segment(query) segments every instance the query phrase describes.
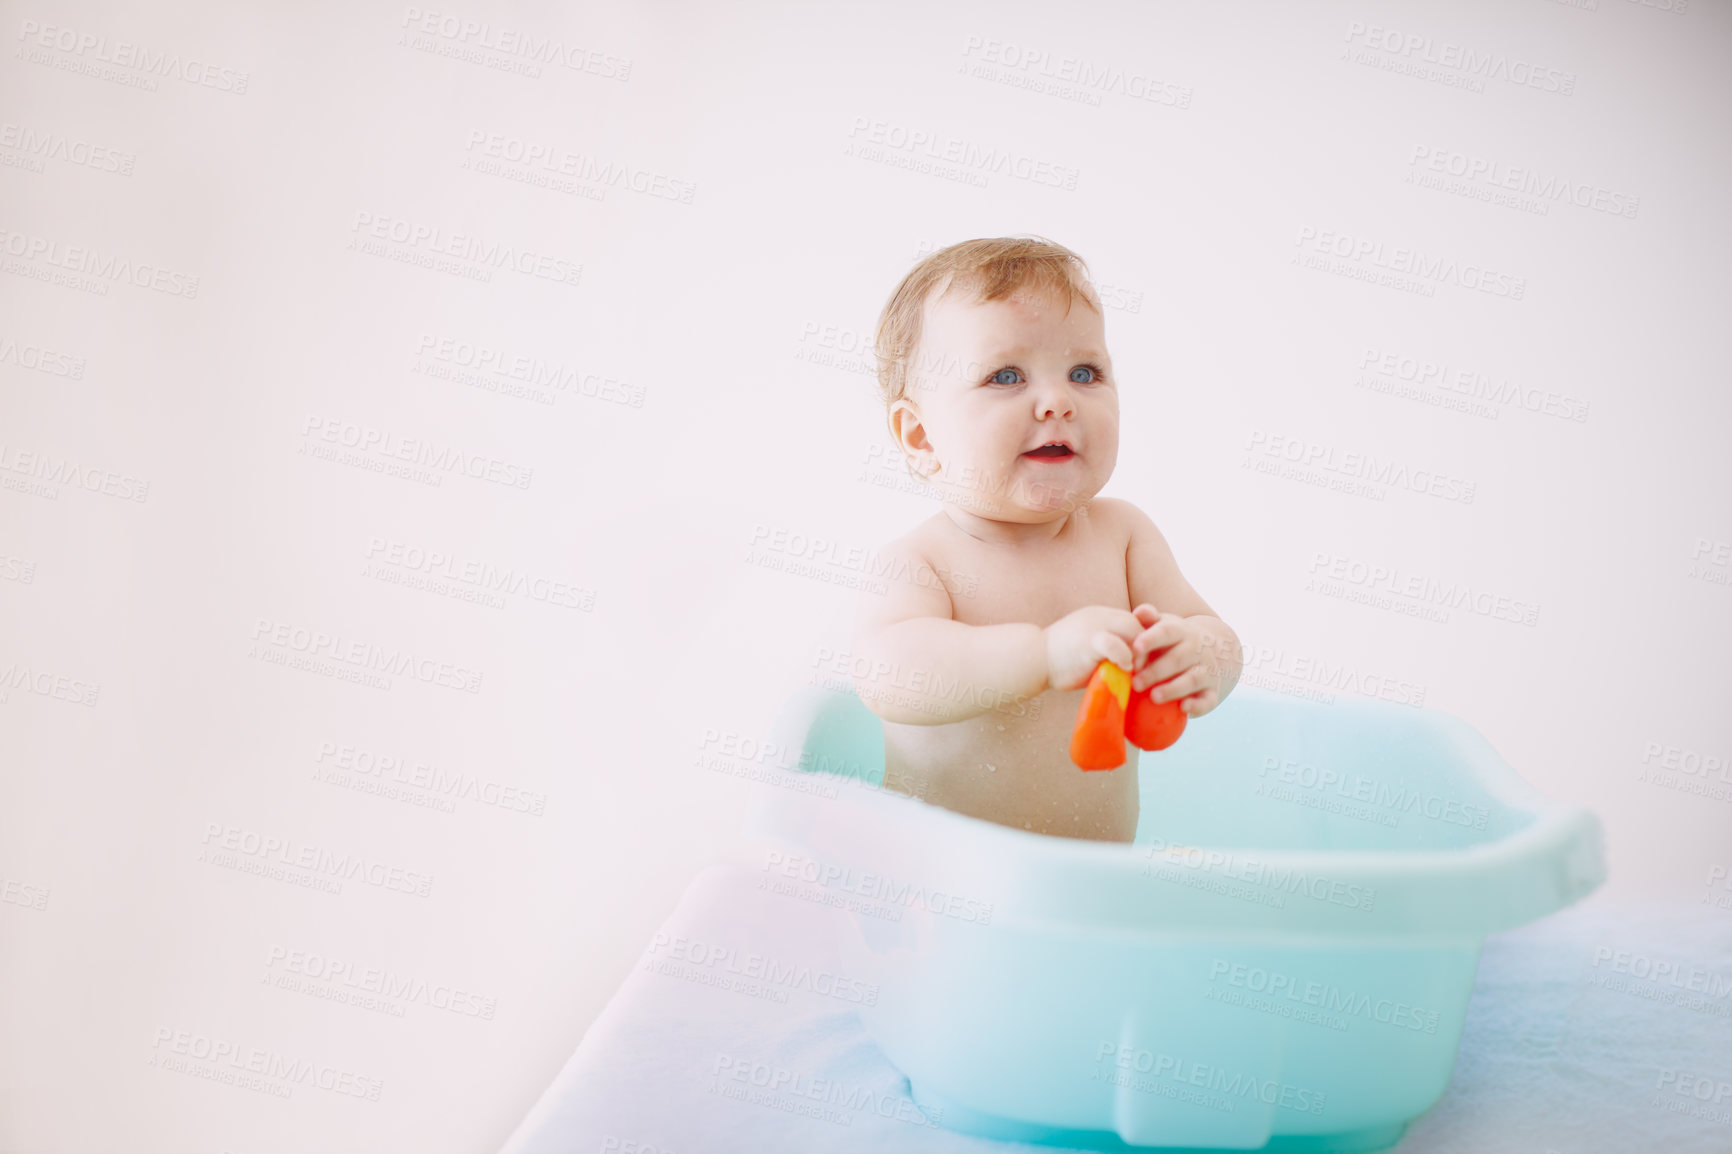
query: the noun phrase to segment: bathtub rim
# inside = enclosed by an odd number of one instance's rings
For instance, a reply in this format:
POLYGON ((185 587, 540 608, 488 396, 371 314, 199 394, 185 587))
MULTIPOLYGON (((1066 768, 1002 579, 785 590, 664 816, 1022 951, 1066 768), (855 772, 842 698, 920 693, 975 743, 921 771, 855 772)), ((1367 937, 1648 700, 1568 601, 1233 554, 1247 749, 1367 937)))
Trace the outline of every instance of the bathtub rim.
MULTIPOLYGON (((1413 718, 1416 724, 1438 727, 1471 748, 1477 779, 1497 802, 1529 817, 1520 827, 1475 844, 1439 849, 1279 849, 1217 844, 1154 848, 1146 842, 1102 842, 1016 829, 840 775, 798 771, 835 785, 837 796, 823 799, 779 789, 758 796, 748 810, 745 833, 758 842, 813 846, 812 830, 823 827, 832 858, 849 863, 932 854, 961 843, 1011 868, 1002 885, 1018 897, 993 915, 1022 923, 1128 932, 1270 933, 1331 938, 1405 936, 1455 938, 1508 930, 1576 903, 1606 880, 1601 822, 1585 806, 1553 800, 1530 785, 1472 725, 1445 710, 1366 699, 1348 702, 1349 710, 1413 718), (1236 917, 1192 922, 1184 896, 1134 902, 1134 911, 1115 908, 1110 918, 1090 915, 1086 905, 1043 894, 1040 881, 1058 872, 1121 889, 1147 862, 1186 867, 1185 856, 1192 850, 1231 855, 1228 860, 1280 871, 1306 870, 1340 882, 1394 891, 1408 907, 1433 905, 1425 918, 1346 916, 1309 906, 1295 906, 1319 915, 1307 926, 1288 925, 1299 916, 1242 903, 1236 917), (870 829, 906 830, 895 847, 861 845, 870 829), (1481 900, 1462 909, 1469 890, 1481 900), (1165 919, 1158 925, 1137 924, 1158 915, 1165 919), (1127 922, 1127 911, 1144 914, 1127 922)), ((777 734, 805 754, 821 712, 840 708, 837 690, 807 684, 786 701, 777 734)), ((1133 893, 1163 894, 1145 880, 1133 893)), ((1271 701, 1284 695, 1256 690, 1252 696, 1271 701)), ((856 707, 878 720, 855 694, 856 707)))

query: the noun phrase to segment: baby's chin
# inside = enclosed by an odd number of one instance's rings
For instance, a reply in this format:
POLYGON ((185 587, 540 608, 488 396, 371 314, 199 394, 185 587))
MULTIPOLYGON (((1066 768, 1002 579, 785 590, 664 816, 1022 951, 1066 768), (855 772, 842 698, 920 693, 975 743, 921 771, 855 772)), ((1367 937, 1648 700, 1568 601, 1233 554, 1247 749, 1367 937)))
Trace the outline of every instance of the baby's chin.
POLYGON ((1098 493, 1105 484, 1071 484, 1058 479, 1025 478, 1018 479, 1006 495, 1009 502, 1030 512, 1047 513, 1070 512, 1085 504, 1098 493))
POLYGON ((1076 488, 1046 484, 1012 489, 1001 503, 999 519, 1032 522, 1046 521, 1072 513, 1086 504, 1098 492, 1098 488, 1076 488))
MULTIPOLYGON (((946 484, 941 478, 931 478, 942 500, 965 512, 999 521, 1030 523, 1049 521, 1073 512, 1087 504, 1104 486, 1106 479, 1079 475, 1074 477, 1044 476, 1021 469, 1012 469, 1005 475, 988 479, 977 485, 946 484)), ((1036 465, 1040 469, 1055 468, 1047 465, 1036 465)), ((1060 465, 1055 470, 1068 468, 1060 465)))

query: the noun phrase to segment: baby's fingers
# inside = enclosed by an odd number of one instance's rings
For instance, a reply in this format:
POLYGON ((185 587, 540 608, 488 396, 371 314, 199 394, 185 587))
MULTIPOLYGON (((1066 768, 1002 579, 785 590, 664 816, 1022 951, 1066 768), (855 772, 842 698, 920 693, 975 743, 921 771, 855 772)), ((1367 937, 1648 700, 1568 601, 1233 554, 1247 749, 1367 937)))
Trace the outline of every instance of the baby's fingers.
POLYGON ((1194 665, 1183 673, 1154 685, 1150 690, 1150 701, 1155 703, 1182 698, 1204 688, 1207 683, 1206 675, 1200 666, 1194 665))
POLYGON ((1219 704, 1219 697, 1215 688, 1212 686, 1181 700, 1181 707, 1189 717, 1199 717, 1205 715, 1219 704))
POLYGON ((1181 639, 1179 629, 1171 617, 1157 619, 1135 637, 1132 646, 1135 658, 1140 662, 1151 654, 1169 648, 1181 639))
POLYGON ((1123 638, 1104 630, 1097 633, 1093 639, 1094 652, 1117 665, 1128 673, 1134 669, 1135 657, 1129 644, 1123 638))

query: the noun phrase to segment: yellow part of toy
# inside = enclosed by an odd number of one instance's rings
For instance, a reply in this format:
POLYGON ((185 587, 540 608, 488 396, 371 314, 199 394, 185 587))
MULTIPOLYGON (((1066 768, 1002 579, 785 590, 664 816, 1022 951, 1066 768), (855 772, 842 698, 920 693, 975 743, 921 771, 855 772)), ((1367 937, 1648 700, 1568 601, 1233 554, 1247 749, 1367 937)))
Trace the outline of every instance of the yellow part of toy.
POLYGON ((1105 684, 1117 699, 1121 709, 1128 709, 1128 702, 1130 694, 1130 675, 1111 661, 1103 661, 1099 668, 1105 684))

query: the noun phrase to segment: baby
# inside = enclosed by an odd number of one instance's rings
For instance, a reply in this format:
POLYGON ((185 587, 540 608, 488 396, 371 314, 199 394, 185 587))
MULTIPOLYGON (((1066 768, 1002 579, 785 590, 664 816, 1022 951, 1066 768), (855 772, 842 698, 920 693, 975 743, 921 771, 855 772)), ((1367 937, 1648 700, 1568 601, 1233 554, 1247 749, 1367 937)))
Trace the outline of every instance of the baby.
POLYGON ((1182 576, 1167 542, 1149 517, 1129 501, 1096 496, 1113 473, 1119 446, 1118 384, 1106 348, 1102 308, 1080 256, 1038 237, 966 240, 925 257, 901 282, 880 317, 874 346, 890 431, 911 470, 937 488, 945 507, 881 550, 888 572, 907 575, 861 597, 852 649, 855 670, 896 671, 889 677, 860 673, 853 684, 884 725, 886 787, 968 815, 1043 834, 1129 843, 1138 825, 1137 748, 1127 743, 1127 761, 1116 770, 1084 772, 1069 760, 1069 742, 1085 684, 1103 657, 1132 673, 1132 690, 1155 684, 1153 700, 1178 700, 1190 719, 1205 715, 1230 693, 1240 674, 1239 639, 1182 576))

